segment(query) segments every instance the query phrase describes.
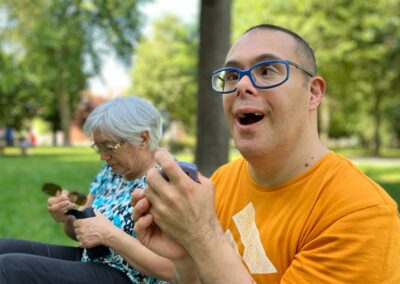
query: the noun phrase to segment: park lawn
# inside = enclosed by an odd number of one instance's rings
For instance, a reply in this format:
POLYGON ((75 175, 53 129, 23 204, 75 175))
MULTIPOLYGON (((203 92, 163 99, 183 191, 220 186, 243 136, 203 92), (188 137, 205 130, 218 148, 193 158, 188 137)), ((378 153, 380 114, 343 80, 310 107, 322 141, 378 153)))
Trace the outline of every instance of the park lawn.
POLYGON ((39 147, 29 150, 32 155, 25 157, 20 156, 19 150, 15 148, 6 149, 6 155, 0 158, 0 237, 24 238, 52 243, 72 244, 73 242, 66 237, 57 223, 52 220, 47 210, 47 196, 41 192, 41 185, 46 182, 53 182, 71 190, 87 193, 89 185, 102 164, 97 154, 88 147, 76 148, 67 148, 39 147))
MULTIPOLYGON (((23 158, 17 148, 6 149, 6 155, 0 158, 0 237, 23 238, 57 244, 65 244, 74 245, 75 243, 64 235, 60 226, 52 220, 47 211, 47 196, 41 192, 41 185, 46 182, 53 182, 71 190, 87 193, 89 185, 102 164, 98 155, 88 147, 76 147, 72 148, 58 147, 39 147, 29 150, 31 155, 23 158)), ((382 185, 395 200, 400 204, 400 164, 390 165, 358 164, 365 173, 382 185)), ((192 161, 192 155, 176 155, 179 160, 192 161)), ((233 154, 233 158, 238 156, 233 154)))

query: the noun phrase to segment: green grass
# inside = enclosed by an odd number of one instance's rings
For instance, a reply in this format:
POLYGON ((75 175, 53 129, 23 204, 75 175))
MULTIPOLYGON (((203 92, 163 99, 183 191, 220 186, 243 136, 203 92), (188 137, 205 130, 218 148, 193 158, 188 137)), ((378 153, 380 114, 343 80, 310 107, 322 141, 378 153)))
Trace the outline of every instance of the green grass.
MULTIPOLYGON (((6 155, 0 157, 0 238, 4 237, 21 238, 59 244, 75 244, 65 236, 60 226, 52 220, 47 210, 47 196, 41 192, 42 183, 49 182, 57 183, 68 189, 87 193, 88 187, 97 172, 102 164, 98 156, 88 147, 79 147, 69 148, 40 147, 29 150, 30 156, 24 157, 20 155, 19 149, 15 148, 6 149, 6 155)), ((395 200, 400 204, 400 163, 377 164, 369 163, 357 163, 366 174, 382 185, 395 200)), ((179 160, 192 161, 192 155, 176 155, 179 160)), ((354 154, 351 150, 347 155, 354 154)), ((233 153, 232 158, 238 156, 233 153)))
MULTIPOLYGON (((349 157, 368 157, 372 156, 372 150, 370 149, 358 147, 349 147, 347 148, 334 148, 330 149, 344 156, 349 157)), ((381 157, 386 158, 400 158, 400 148, 384 148, 380 150, 381 157)))
POLYGON ((21 157, 18 149, 6 149, 5 155, 0 157, 0 204, 1 208, 0 219, 0 237, 24 238, 52 243, 73 243, 64 234, 59 224, 53 221, 47 211, 47 196, 41 192, 42 183, 51 182, 59 184, 66 188, 87 193, 89 185, 102 163, 97 156, 89 147, 79 148, 44 148, 40 147, 28 150, 32 155, 25 157, 21 157))

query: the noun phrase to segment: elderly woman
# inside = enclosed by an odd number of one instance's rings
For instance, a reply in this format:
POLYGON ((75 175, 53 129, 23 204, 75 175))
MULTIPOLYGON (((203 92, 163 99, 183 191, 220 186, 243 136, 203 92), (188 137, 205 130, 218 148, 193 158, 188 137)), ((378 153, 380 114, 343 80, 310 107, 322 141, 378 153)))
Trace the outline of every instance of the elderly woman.
POLYGON ((77 206, 69 200, 67 192, 63 192, 48 199, 48 210, 55 221, 63 224, 66 235, 79 242, 79 247, 59 246, 28 241, 8 239, 0 240, 0 283, 152 283, 162 283, 161 279, 168 281, 172 279, 172 265, 170 261, 155 254, 140 244, 133 230, 131 195, 136 188, 144 188, 146 184, 146 172, 156 165, 153 154, 161 137, 161 115, 149 102, 137 97, 130 96, 113 99, 97 107, 89 116, 84 126, 85 133, 94 140, 93 148, 105 163, 90 186, 90 192, 86 203, 80 210, 89 207, 94 209, 96 216, 91 218, 79 219, 64 213, 77 206), (90 256, 90 250, 99 245, 108 247, 104 256, 90 256), (150 271, 158 271, 157 275, 150 275, 155 278, 144 276, 150 271))

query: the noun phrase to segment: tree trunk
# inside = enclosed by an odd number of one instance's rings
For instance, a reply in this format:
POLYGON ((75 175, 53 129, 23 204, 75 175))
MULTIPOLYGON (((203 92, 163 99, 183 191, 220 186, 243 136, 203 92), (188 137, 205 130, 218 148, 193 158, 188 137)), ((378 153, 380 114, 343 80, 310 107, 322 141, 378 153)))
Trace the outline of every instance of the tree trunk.
POLYGON ((229 145, 229 131, 226 123, 222 106, 222 96, 214 92, 211 87, 211 75, 213 71, 219 68, 223 65, 226 55, 230 45, 231 23, 231 0, 201 0, 200 28, 199 69, 198 105, 197 128, 196 163, 201 173, 206 176, 211 175, 216 168, 228 161, 229 145))
POLYGON ((65 79, 63 73, 62 66, 61 66, 59 71, 58 84, 58 107, 60 119, 61 129, 63 133, 63 145, 66 146, 71 146, 70 135, 71 113, 70 102, 69 97, 65 83, 65 79))

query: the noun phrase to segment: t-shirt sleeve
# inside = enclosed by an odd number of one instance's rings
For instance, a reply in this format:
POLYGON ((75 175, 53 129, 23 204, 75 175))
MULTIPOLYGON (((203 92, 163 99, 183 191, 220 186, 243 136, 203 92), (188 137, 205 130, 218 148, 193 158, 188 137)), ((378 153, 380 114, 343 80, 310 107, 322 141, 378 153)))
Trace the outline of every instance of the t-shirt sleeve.
POLYGON ((332 223, 316 236, 312 237, 302 248, 282 277, 280 284, 298 283, 400 283, 400 219, 395 206, 386 204, 373 206, 353 212, 332 223))

